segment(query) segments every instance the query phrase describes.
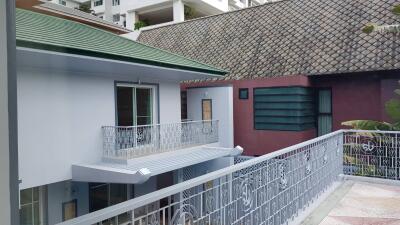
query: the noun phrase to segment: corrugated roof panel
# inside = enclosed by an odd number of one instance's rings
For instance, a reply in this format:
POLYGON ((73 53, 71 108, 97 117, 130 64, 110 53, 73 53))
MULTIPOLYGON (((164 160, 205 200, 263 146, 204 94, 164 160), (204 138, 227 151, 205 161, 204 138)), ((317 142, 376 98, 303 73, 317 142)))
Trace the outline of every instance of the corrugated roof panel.
POLYGON ((227 73, 227 72, 205 64, 159 49, 136 42, 103 30, 98 29, 84 24, 20 9, 17 9, 16 16, 16 33, 17 45, 21 47, 28 47, 68 53, 84 55, 132 62, 185 70, 207 73, 215 75, 222 75, 227 73))

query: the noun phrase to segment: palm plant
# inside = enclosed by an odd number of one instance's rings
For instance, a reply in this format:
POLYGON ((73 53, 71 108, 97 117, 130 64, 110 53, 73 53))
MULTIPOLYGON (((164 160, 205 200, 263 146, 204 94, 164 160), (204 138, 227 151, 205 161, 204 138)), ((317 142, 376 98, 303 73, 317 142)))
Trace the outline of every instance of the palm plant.
MULTIPOLYGON (((399 34, 400 32, 400 24, 384 25, 371 24, 373 23, 369 24, 368 24, 362 29, 364 33, 365 33, 369 34, 373 32, 386 33, 390 33, 399 34)), ((392 13, 395 15, 400 16, 400 4, 393 6, 392 13)))

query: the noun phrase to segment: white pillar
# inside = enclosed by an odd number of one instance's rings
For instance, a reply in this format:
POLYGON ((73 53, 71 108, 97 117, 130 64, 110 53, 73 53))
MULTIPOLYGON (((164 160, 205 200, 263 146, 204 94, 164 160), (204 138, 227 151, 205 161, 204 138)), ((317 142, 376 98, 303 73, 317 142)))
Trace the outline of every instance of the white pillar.
POLYGON ((104 2, 105 6, 104 4, 105 9, 104 14, 104 18, 106 21, 113 22, 112 5, 112 0, 104 0, 104 2))
POLYGON ((183 0, 174 0, 173 3, 173 21, 176 22, 181 22, 185 20, 184 15, 184 5, 182 1, 183 0))
POLYGON ((137 13, 134 11, 128 11, 126 14, 126 28, 130 30, 134 30, 134 24, 139 20, 138 17, 137 13))

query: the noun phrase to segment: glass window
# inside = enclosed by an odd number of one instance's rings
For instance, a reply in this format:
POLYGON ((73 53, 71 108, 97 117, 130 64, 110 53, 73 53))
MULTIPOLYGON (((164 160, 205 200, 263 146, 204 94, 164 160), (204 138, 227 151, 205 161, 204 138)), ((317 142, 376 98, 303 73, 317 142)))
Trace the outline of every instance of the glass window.
POLYGON ((31 188, 23 190, 21 190, 20 195, 20 224, 23 225, 40 225, 41 223, 39 193, 39 189, 40 188, 36 187, 35 188, 31 188))
POLYGON ((95 0, 94 2, 94 6, 99 6, 103 5, 103 0, 95 0))
POLYGON ((153 96, 154 88, 142 86, 129 86, 129 84, 122 84, 117 86, 117 104, 118 126, 127 126, 148 125, 153 123, 154 117, 153 119, 154 101, 153 96))
POLYGON ((120 5, 120 0, 113 0, 112 3, 113 7, 114 6, 120 5))
POLYGON ((110 185, 103 183, 90 183, 89 186, 89 200, 90 198, 89 205, 89 211, 91 212, 99 210, 105 208, 109 206, 108 191, 108 186, 110 185))
POLYGON ((114 205, 125 201, 127 200, 127 185, 123 184, 124 185, 118 184, 110 184, 110 205, 114 205))
POLYGON ((239 99, 248 99, 248 88, 240 88, 239 91, 239 99))
POLYGON ((117 14, 113 15, 113 22, 119 22, 120 20, 120 14, 117 14))
POLYGON ((144 88, 137 88, 136 91, 136 97, 137 105, 136 103, 137 117, 137 125, 147 125, 152 123, 152 93, 151 95, 152 89, 144 88))
POLYGON ((321 89, 319 90, 318 91, 318 134, 319 136, 332 132, 332 94, 330 89, 321 89))
POLYGON ((128 193, 126 184, 119 184, 97 183, 89 183, 89 211, 91 212, 99 210, 107 207, 113 205, 120 203, 128 199, 128 193))
POLYGON ((59 4, 62 5, 66 6, 66 1, 64 0, 59 0, 59 4))

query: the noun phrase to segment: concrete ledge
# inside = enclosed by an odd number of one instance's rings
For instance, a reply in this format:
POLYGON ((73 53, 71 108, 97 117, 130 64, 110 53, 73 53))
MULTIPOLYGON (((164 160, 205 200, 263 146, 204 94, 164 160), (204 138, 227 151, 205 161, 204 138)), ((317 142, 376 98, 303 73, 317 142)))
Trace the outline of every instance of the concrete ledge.
POLYGON ((298 216, 295 217, 294 220, 288 222, 288 225, 297 225, 301 224, 308 225, 312 225, 309 223, 303 223, 308 220, 309 216, 316 210, 320 208, 321 203, 322 203, 333 193, 334 193, 337 188, 341 186, 343 182, 342 182, 340 178, 336 182, 332 183, 328 188, 319 195, 313 199, 311 203, 309 205, 304 211, 300 211, 298 212, 298 216))
POLYGON ((380 178, 370 177, 357 176, 347 175, 342 175, 343 179, 345 180, 349 180, 361 182, 367 182, 380 184, 391 185, 395 185, 400 186, 400 180, 393 180, 380 178))
POLYGON ((326 199, 320 199, 322 200, 317 207, 313 209, 313 211, 309 213, 305 219, 300 223, 303 225, 317 225, 321 223, 324 219, 330 212, 339 203, 350 190, 352 186, 353 186, 355 182, 351 181, 345 181, 339 185, 335 190, 330 193, 326 193, 330 195, 325 198, 326 199))

